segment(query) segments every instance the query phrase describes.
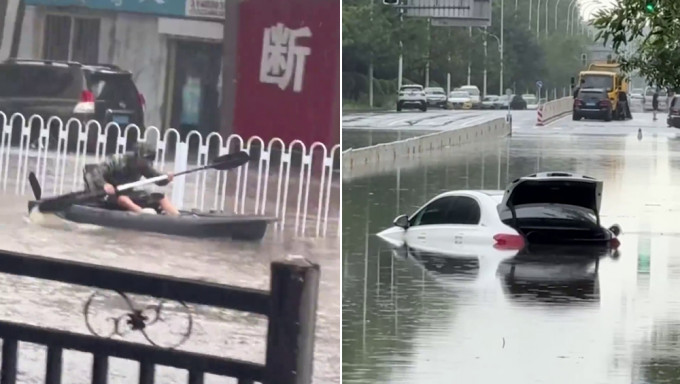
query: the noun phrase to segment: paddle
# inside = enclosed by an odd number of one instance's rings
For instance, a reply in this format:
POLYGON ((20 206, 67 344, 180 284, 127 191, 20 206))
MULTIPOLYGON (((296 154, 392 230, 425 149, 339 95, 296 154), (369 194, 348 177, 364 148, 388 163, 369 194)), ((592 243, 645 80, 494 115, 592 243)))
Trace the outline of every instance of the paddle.
MULTIPOLYGON (((40 212, 54 212, 61 211, 74 204, 80 204, 92 200, 103 197, 107 195, 105 191, 79 191, 63 195, 44 199, 37 202, 37 206, 40 212)), ((220 156, 216 158, 208 165, 174 174, 174 177, 180 176, 209 169, 222 170, 226 170, 239 167, 247 163, 250 159, 249 153, 241 151, 236 153, 220 156)), ((117 186, 116 189, 118 192, 158 182, 167 179, 168 175, 161 175, 159 176, 117 186)), ((39 194, 40 188, 35 176, 32 172, 28 177, 35 194, 37 188, 36 200, 40 198, 39 194)))

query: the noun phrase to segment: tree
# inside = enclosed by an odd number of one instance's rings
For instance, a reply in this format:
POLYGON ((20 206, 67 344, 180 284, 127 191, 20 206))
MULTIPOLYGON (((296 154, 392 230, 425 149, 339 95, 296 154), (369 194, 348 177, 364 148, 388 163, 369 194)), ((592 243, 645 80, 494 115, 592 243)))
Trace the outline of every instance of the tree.
POLYGON ((653 84, 680 88, 680 73, 677 69, 680 64, 680 43, 678 39, 680 35, 680 24, 676 22, 680 17, 680 3, 676 0, 619 0, 618 7, 599 12, 593 25, 599 30, 598 37, 605 45, 610 43, 624 72, 629 73, 636 71, 653 84))

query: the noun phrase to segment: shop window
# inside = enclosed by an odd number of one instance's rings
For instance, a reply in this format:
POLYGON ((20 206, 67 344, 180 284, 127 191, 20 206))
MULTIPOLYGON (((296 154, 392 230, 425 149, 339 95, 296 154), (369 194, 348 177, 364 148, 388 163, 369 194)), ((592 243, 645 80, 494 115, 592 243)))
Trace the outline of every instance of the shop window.
POLYGON ((93 64, 98 62, 99 52, 100 19, 84 18, 61 15, 47 15, 45 21, 44 50, 43 55, 44 59, 53 60, 67 60, 93 64))

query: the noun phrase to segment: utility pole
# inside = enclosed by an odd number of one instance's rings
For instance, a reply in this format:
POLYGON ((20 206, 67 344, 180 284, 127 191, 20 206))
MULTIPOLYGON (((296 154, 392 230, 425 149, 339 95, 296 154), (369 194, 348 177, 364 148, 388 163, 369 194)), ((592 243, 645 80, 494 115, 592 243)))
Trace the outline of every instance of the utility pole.
MULTIPOLYGON (((446 96, 448 100, 448 96, 450 94, 451 82, 451 75, 450 71, 451 65, 451 50, 449 46, 449 44, 447 44, 448 61, 447 72, 447 91, 446 96)), ((450 42, 451 34, 451 28, 448 29, 448 34, 449 40, 450 42)))
POLYGON ((403 9, 400 9, 400 33, 399 48, 400 50, 398 62, 398 89, 400 89, 402 85, 403 71, 403 43, 401 39, 402 34, 403 30, 403 9))
POLYGON ((430 69, 431 47, 431 20, 429 17, 427 20, 428 24, 427 28, 428 38, 427 42, 428 46, 428 55, 426 63, 425 85, 425 87, 429 87, 430 75, 430 69))
POLYGON ((537 0, 537 4, 536 21, 536 29, 537 39, 540 39, 540 12, 541 0, 537 0))
POLYGON ((488 41, 487 27, 484 27, 484 38, 483 42, 484 52, 484 58, 483 79, 483 88, 482 97, 486 97, 487 93, 487 57, 488 53, 487 48, 487 39, 488 41))
POLYGON ((499 96, 504 94, 503 89, 503 64, 504 60, 503 55, 503 49, 504 41, 503 37, 504 33, 504 0, 501 0, 501 17, 500 40, 500 81, 499 96))
MULTIPOLYGON (((467 78, 467 85, 471 85, 471 63, 472 53, 472 49, 469 49, 468 54, 468 59, 467 78)), ((469 27, 469 33, 470 43, 472 40, 472 27, 469 27)), ((470 44, 471 48, 472 44, 470 44)))
MULTIPOLYGON (((369 63, 369 70, 368 68, 369 76, 369 106, 372 107, 374 106, 374 91, 373 80, 374 70, 373 55, 373 51, 371 50, 370 58, 369 63)), ((372 24, 373 18, 374 0, 370 0, 370 20, 372 24)))

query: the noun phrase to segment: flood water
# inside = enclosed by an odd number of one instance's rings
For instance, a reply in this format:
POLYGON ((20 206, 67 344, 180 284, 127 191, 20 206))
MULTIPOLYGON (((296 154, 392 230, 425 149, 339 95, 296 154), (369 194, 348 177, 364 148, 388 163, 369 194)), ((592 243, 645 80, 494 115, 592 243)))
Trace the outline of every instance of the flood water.
MULTIPOLYGON (((301 255, 320 265, 321 275, 315 349, 314 383, 340 383, 340 377, 340 274, 338 258, 339 240, 336 236, 325 239, 299 238, 270 231, 261 243, 234 242, 227 240, 196 239, 135 232, 81 225, 70 225, 58 220, 50 220, 39 225, 26 219, 26 203, 30 196, 19 196, 8 192, 1 195, 0 214, 0 249, 34 254, 102 265, 265 290, 269 289, 270 263, 290 255, 301 255)), ((88 333, 83 314, 83 306, 93 290, 49 281, 0 274, 0 294, 3 298, 0 308, 0 319, 76 332, 88 333)), ((180 349, 219 356, 264 363, 267 325, 266 318, 242 312, 193 307, 194 329, 190 338, 180 349)), ((20 342, 19 383, 43 383, 45 373, 46 347, 20 342)), ((90 383, 92 355, 65 350, 63 381, 70 383, 90 383)), ((167 327, 148 327, 151 337, 162 346, 168 346, 179 341, 178 332, 185 332, 186 317, 169 318, 167 327)), ((136 383, 139 368, 136 362, 111 357, 109 365, 109 383, 136 383)), ((166 367, 156 367, 156 383, 187 383, 187 371, 166 367)), ((119 316, 122 312, 99 306, 94 321, 95 328, 103 331, 102 319, 107 316, 119 316)), ((206 375, 206 383, 236 383, 235 379, 206 375)), ((123 340, 147 343, 139 334, 132 334, 123 340)), ((109 292, 105 298, 113 298, 109 292)), ((15 187, 8 184, 9 191, 15 187)))
POLYGON ((491 144, 452 150, 432 165, 343 181, 343 278, 343 383, 577 383, 680 383, 680 295, 680 182, 680 141, 671 135, 651 135, 639 141, 634 133, 602 136, 557 135, 551 136, 519 135, 491 144), (506 259, 491 254, 478 258, 462 259, 451 254, 429 255, 395 249, 375 236, 399 214, 409 214, 440 192, 458 189, 503 189, 509 180, 538 171, 560 170, 580 173, 604 180, 601 218, 604 227, 618 222, 623 230, 618 254, 575 258, 559 250, 549 250, 533 260, 506 259), (541 287, 531 290, 506 278, 513 262, 525 263, 525 277, 541 287))

